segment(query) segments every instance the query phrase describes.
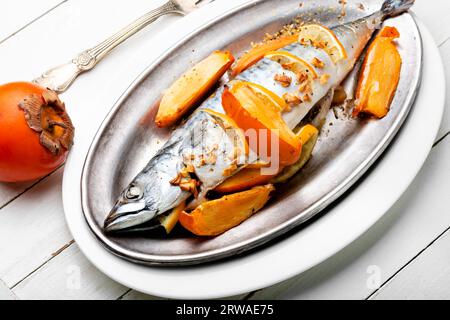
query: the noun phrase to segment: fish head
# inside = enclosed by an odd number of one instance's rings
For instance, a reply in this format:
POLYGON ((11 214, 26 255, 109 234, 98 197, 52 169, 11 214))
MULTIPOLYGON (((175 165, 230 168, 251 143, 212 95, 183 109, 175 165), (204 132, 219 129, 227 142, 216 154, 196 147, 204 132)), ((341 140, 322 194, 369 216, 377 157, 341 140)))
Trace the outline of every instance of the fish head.
POLYGON ((156 216, 157 210, 149 207, 148 203, 146 203, 146 189, 144 185, 136 179, 124 189, 106 219, 104 225, 105 232, 123 231, 143 224, 152 220, 156 216))
POLYGON ((149 166, 142 171, 119 195, 112 209, 104 222, 104 228, 105 232, 112 232, 143 231, 152 230, 161 227, 159 216, 164 214, 176 207, 190 196, 190 193, 184 191, 171 183, 179 171, 180 161, 179 157, 174 157, 169 154, 161 153, 152 160, 149 166))

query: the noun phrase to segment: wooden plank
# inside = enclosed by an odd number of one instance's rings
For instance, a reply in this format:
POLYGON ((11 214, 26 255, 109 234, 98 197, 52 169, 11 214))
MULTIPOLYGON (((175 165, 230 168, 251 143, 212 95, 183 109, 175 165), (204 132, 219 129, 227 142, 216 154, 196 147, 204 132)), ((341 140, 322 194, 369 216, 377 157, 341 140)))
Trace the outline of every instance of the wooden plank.
POLYGON ((122 300, 168 300, 166 299, 160 298, 155 296, 147 295, 143 293, 133 290, 131 290, 121 297, 119 298, 122 300))
POLYGON ((23 183, 1 183, 0 186, 0 208, 4 207, 5 206, 12 201, 21 194, 23 193, 35 183, 36 182, 25 182, 23 183))
POLYGON ((52 257, 55 252, 72 239, 68 231, 63 217, 61 187, 62 169, 46 179, 37 187, 32 189, 21 197, 20 201, 16 201, 0 211, 0 277, 10 288, 15 284, 52 257))
POLYGON ((450 1, 446 0, 435 0, 431 1, 423 0, 416 0, 412 10, 421 20, 425 24, 432 34, 435 40, 438 45, 443 43, 446 39, 450 38, 450 25, 447 23, 443 23, 443 19, 446 19, 446 17, 450 16, 450 1))
POLYGON ((444 111, 444 115, 442 123, 438 135, 438 139, 442 137, 450 131, 450 40, 444 42, 440 47, 440 52, 443 59, 446 77, 446 105, 444 111))
MULTIPOLYGON (((125 294, 121 299, 126 300, 161 300, 162 298, 157 297, 144 294, 134 290, 131 290, 125 294)), ((247 296, 247 294, 242 294, 244 295, 240 295, 224 298, 220 299, 222 300, 242 300, 243 298, 247 296)))
MULTIPOLYGON (((450 93, 450 24, 441 22, 444 18, 450 16, 450 1, 444 0, 436 0, 431 3, 430 1, 416 1, 413 10, 414 12, 427 27, 433 36, 437 45, 440 47, 440 51, 444 61, 446 77, 447 79, 447 97, 449 97, 450 93)), ((438 140, 450 131, 450 122, 449 99, 447 98, 446 101, 446 105, 443 122, 438 135, 438 140)))
POLYGON ((448 231, 407 266, 397 275, 377 292, 371 299, 379 300, 402 299, 414 300, 419 299, 447 300, 450 296, 450 263, 450 231, 448 231))
POLYGON ((241 300, 245 299, 248 295, 250 293, 246 293, 246 294, 239 295, 228 297, 222 298, 219 300, 231 300, 229 301, 241 300))
POLYGON ((0 300, 12 300, 16 299, 16 298, 12 291, 0 280, 0 300))
POLYGON ((376 284, 380 285, 387 280, 439 235, 450 225, 450 216, 448 212, 450 201, 448 194, 450 187, 450 138, 447 138, 434 148, 424 167, 407 191, 387 214, 365 234, 349 246, 323 263, 308 271, 292 279, 254 294, 251 299, 270 299, 274 298, 289 299, 364 299, 371 295, 377 288, 376 284), (379 270, 379 281, 372 281, 379 270))
POLYGON ((37 1, 21 0, 16 0, 12 1, 2 1, 2 8, 0 11, 0 43, 12 35, 42 16, 49 12, 53 8, 63 2, 62 0, 41 0, 37 1))
POLYGON ((72 244, 56 258, 50 261, 37 272, 28 277, 13 288, 14 294, 20 299, 71 299, 75 300, 82 299, 114 299, 123 294, 129 289, 113 281, 96 269, 83 255, 76 244, 72 244))

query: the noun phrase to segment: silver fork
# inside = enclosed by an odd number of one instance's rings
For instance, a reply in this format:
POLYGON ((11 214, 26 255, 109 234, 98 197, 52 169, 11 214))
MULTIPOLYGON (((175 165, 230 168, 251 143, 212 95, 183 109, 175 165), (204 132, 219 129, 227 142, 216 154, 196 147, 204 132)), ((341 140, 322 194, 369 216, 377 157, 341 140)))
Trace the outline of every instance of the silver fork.
POLYGON ((96 46, 90 49, 84 51, 79 54, 68 63, 58 66, 47 71, 37 78, 33 80, 33 82, 60 93, 65 91, 81 73, 88 71, 94 68, 100 60, 101 60, 116 47, 135 34, 162 16, 168 14, 176 14, 185 15, 200 7, 215 0, 169 0, 167 3, 147 13, 96 46))

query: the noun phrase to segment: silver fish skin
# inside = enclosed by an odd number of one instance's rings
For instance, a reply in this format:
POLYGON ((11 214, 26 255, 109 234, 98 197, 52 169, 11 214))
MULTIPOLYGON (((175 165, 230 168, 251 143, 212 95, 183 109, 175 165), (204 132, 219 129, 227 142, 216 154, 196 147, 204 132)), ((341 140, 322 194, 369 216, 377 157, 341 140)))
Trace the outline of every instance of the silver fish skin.
POLYGON ((159 226, 148 222, 152 220, 157 223, 156 217, 179 205, 191 196, 191 192, 183 191, 180 187, 173 184, 172 180, 189 165, 194 166, 196 178, 201 182, 201 189, 197 199, 203 199, 208 191, 218 186, 224 179, 224 173, 236 164, 235 171, 244 167, 247 157, 242 151, 245 145, 236 141, 233 130, 228 130, 227 124, 218 116, 203 109, 194 113, 192 117, 182 126, 174 132, 163 148, 159 151, 121 194, 115 206, 105 221, 105 231, 115 231, 128 229, 134 226, 140 226, 140 228, 151 229, 159 226), (202 160, 205 155, 211 156, 212 161, 202 160))
MULTIPOLYGON (((156 228, 160 225, 158 217, 167 213, 191 197, 192 193, 170 183, 187 165, 185 157, 189 152, 198 155, 204 154, 205 150, 216 149, 215 163, 205 165, 194 161, 195 175, 201 184, 199 198, 200 203, 208 191, 212 190, 229 177, 245 167, 246 158, 234 159, 229 154, 233 149, 234 137, 230 136, 221 120, 207 111, 213 110, 219 113, 224 113, 221 102, 221 98, 224 88, 220 86, 212 97, 207 99, 187 121, 187 122, 174 131, 170 139, 120 195, 113 208, 105 220, 104 227, 105 232, 146 230, 156 228)), ((295 106, 288 112, 283 113, 283 117, 290 128, 294 129, 317 103, 344 80, 351 71, 376 29, 380 27, 385 18, 398 15, 408 10, 413 4, 415 0, 386 0, 379 11, 365 18, 346 24, 332 27, 333 32, 346 50, 347 58, 334 64, 326 52, 320 49, 295 43, 279 50, 286 51, 307 61, 318 58, 326 65, 322 68, 315 68, 319 76, 312 86, 311 101, 295 106), (326 84, 320 83, 320 78, 324 75, 330 76, 326 84)), ((285 74, 296 80, 296 75, 285 69, 278 63, 270 59, 264 58, 253 66, 240 74, 229 83, 230 87, 234 81, 249 81, 263 86, 282 97, 285 94, 298 92, 298 84, 293 81, 290 86, 284 87, 273 79, 276 74, 285 74)))

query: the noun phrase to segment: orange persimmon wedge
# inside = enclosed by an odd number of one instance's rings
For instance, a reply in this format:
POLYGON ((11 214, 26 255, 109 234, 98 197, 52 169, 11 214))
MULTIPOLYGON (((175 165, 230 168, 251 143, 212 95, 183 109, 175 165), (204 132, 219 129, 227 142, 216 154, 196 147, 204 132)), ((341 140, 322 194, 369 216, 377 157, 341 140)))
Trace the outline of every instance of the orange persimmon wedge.
POLYGON ((269 182, 274 183, 285 183, 301 170, 304 167, 311 157, 319 135, 319 130, 312 125, 308 124, 303 126, 297 134, 302 142, 302 153, 300 159, 293 165, 287 167, 282 170, 274 179, 269 182))
POLYGON ((235 65, 232 69, 231 75, 234 77, 254 64, 260 60, 264 57, 266 53, 280 49, 284 47, 297 41, 299 36, 296 34, 294 35, 282 36, 282 37, 262 43, 257 45, 241 56, 235 65))
POLYGON ((206 202, 202 204, 190 213, 183 211, 180 216, 179 220, 182 226, 194 234, 200 236, 217 236, 227 231, 240 224, 262 208, 270 198, 270 194, 275 188, 271 185, 267 185, 254 188, 250 190, 225 196, 219 199, 206 202))
POLYGON ((230 89, 225 88, 222 98, 222 104, 226 113, 233 119, 240 128, 247 132, 247 133, 254 129, 258 139, 257 147, 252 142, 250 145, 262 160, 266 157, 270 157, 272 162, 276 161, 273 157, 278 156, 279 164, 285 166, 295 163, 300 157, 302 146, 300 139, 295 134, 287 125, 282 117, 279 109, 272 104, 270 100, 256 94, 252 88, 244 83, 244 85, 238 83, 230 89), (272 146, 277 142, 279 154, 272 154, 272 146), (261 153, 262 148, 266 148, 267 152, 261 153), (276 137, 277 141, 272 141, 272 137, 276 137))
POLYGON ((310 124, 306 124, 300 128, 297 134, 302 143, 302 145, 304 145, 310 141, 315 136, 317 137, 319 133, 319 131, 317 128, 310 124))
POLYGON ((394 42, 400 35, 396 28, 392 27, 384 27, 377 36, 370 46, 363 64, 356 94, 356 106, 352 114, 356 116, 361 113, 367 113, 379 118, 385 117, 389 111, 391 103, 394 97, 399 82, 402 63, 401 57, 394 42))
POLYGON ((308 124, 308 125, 303 126, 297 134, 302 143, 302 151, 300 159, 297 163, 292 166, 284 168, 283 167, 279 168, 279 173, 283 172, 284 174, 279 178, 278 173, 274 175, 263 175, 260 166, 259 168, 250 166, 245 168, 226 180, 214 190, 220 193, 230 193, 245 190, 255 186, 266 184, 272 181, 278 182, 279 181, 285 181, 289 179, 284 179, 289 172, 289 178, 299 170, 309 159, 318 136, 318 130, 313 126, 308 124))
POLYGON ((217 187, 216 187, 215 191, 223 194, 237 192, 245 190, 259 185, 263 185, 268 183, 277 175, 261 175, 261 168, 245 168, 233 176, 229 178, 217 187))
POLYGON ((228 52, 216 51, 200 62, 182 76, 176 81, 172 85, 165 93, 162 98, 155 121, 158 127, 167 127, 172 125, 179 121, 183 115, 191 109, 218 81, 231 66, 234 61, 234 57, 228 52))
POLYGON ((266 168, 270 166, 270 162, 268 161, 258 160, 257 162, 251 163, 246 166, 246 168, 250 169, 257 169, 266 168))
POLYGON ((185 202, 182 202, 182 203, 171 211, 170 214, 166 215, 162 215, 158 217, 160 223, 164 228, 165 229, 167 234, 171 233, 171 232, 176 225, 179 219, 180 214, 183 212, 186 207, 186 206, 185 202))

